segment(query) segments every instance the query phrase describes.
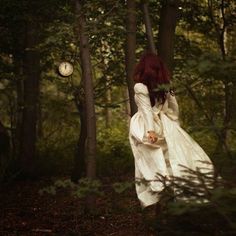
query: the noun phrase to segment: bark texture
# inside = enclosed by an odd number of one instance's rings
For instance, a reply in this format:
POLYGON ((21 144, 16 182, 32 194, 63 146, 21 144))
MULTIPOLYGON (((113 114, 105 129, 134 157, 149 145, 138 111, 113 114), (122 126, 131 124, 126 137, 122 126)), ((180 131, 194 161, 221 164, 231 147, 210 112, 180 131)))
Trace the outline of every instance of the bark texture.
POLYGON ((178 10, 179 4, 179 0, 163 0, 161 1, 162 7, 161 5, 160 20, 159 26, 158 41, 158 53, 159 55, 163 60, 167 66, 170 72, 172 73, 173 68, 174 48, 174 43, 175 31, 177 20, 178 10))
POLYGON ((151 52, 156 53, 156 48, 154 40, 152 27, 149 11, 148 5, 148 1, 146 0, 144 1, 143 1, 142 5, 144 18, 144 22, 146 31, 146 34, 148 42, 148 48, 151 52))
POLYGON ((126 28, 127 26, 126 44, 126 48, 125 53, 126 59, 125 63, 126 67, 126 78, 128 89, 129 100, 130 108, 130 115, 132 116, 137 110, 137 108, 134 99, 134 91, 133 87, 134 87, 133 75, 136 61, 135 62, 136 56, 135 57, 136 43, 136 27, 137 29, 136 22, 136 5, 135 0, 127 0, 127 23, 126 28))
POLYGON ((86 30, 86 23, 85 18, 83 14, 81 0, 76 0, 76 9, 78 17, 78 34, 80 43, 79 44, 81 61, 82 71, 82 78, 85 95, 86 118, 87 136, 86 146, 87 144, 86 153, 87 160, 86 165, 86 173, 88 178, 94 179, 96 176, 96 124, 95 109, 93 89, 92 75, 92 71, 90 55, 88 36, 86 30))
POLYGON ((85 108, 85 102, 81 94, 79 94, 74 97, 76 98, 75 100, 76 106, 78 110, 80 117, 80 134, 75 154, 74 161, 74 167, 72 172, 71 179, 73 182, 77 183, 80 178, 85 176, 86 169, 85 166, 85 157, 86 159, 85 147, 87 135, 86 117, 85 108))
MULTIPOLYGON (((234 115, 234 109, 233 105, 235 104, 234 97, 235 99, 235 92, 234 87, 235 89, 235 84, 230 82, 227 78, 223 80, 224 88, 224 102, 225 104, 223 112, 223 122, 222 126, 223 126, 220 131, 221 137, 218 144, 217 143, 216 152, 219 152, 222 148, 226 152, 229 157, 232 157, 231 151, 229 146, 228 139, 230 132, 230 127, 231 127, 234 115)), ((221 53, 222 61, 226 61, 227 57, 228 57, 227 52, 228 52, 227 45, 227 23, 226 16, 228 12, 226 10, 226 2, 228 1, 222 0, 221 0, 220 9, 219 13, 218 11, 218 17, 222 20, 219 22, 218 20, 216 16, 215 17, 215 12, 212 0, 207 0, 208 6, 208 11, 212 24, 214 27, 217 36, 217 40, 219 48, 221 53)))
POLYGON ((33 16, 33 9, 29 9, 30 13, 31 19, 28 20, 26 27, 26 44, 24 58, 24 90, 23 97, 24 101, 23 108, 23 113, 21 133, 20 148, 20 163, 22 174, 27 176, 31 176, 35 174, 35 168, 34 164, 36 156, 37 124, 38 103, 39 93, 40 69, 40 56, 39 52, 37 48, 38 42, 38 30, 39 26, 37 20, 33 16))

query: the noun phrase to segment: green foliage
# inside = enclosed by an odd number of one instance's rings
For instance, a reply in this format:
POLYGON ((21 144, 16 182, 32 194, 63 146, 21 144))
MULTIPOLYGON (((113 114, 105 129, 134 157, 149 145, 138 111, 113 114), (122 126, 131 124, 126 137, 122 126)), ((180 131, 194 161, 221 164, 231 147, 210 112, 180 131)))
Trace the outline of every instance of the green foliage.
POLYGON ((55 195, 59 189, 68 189, 69 191, 72 195, 82 199, 86 197, 87 196, 93 195, 94 196, 99 196, 103 195, 103 193, 100 188, 101 188, 101 182, 98 180, 94 180, 86 178, 83 178, 79 180, 78 184, 76 184, 67 179, 65 180, 56 180, 53 185, 40 189, 39 192, 40 195, 47 193, 48 194, 55 195))
POLYGON ((47 143, 47 146, 44 142, 38 143, 38 145, 39 155, 36 161, 37 171, 39 176, 52 176, 59 175, 70 174, 73 164, 76 141, 74 140, 68 140, 65 142, 60 141, 62 140, 58 140, 58 143, 55 144, 51 143, 47 143))
POLYGON ((233 76, 236 72, 236 67, 234 61, 232 61, 232 58, 226 60, 222 60, 222 58, 219 54, 212 51, 213 52, 203 52, 198 58, 194 59, 190 59, 185 62, 187 62, 186 67, 190 68, 190 72, 192 72, 192 74, 196 74, 204 78, 213 80, 226 81, 233 81, 233 76))
POLYGON ((56 188, 54 186, 50 186, 46 188, 44 188, 39 190, 39 194, 41 195, 45 193, 53 195, 57 194, 56 193, 56 188))
MULTIPOLYGON (((55 195, 59 190, 60 189, 67 189, 74 196, 81 199, 86 198, 84 197, 92 195, 95 196, 102 196, 104 193, 103 189, 102 189, 104 186, 101 181, 97 179, 81 178, 77 184, 73 183, 71 180, 67 179, 59 179, 55 181, 52 185, 45 187, 39 190, 40 195, 44 194, 48 194, 55 195)), ((132 181, 126 181, 124 182, 117 182, 110 185, 111 188, 115 193, 122 194, 134 186, 134 182, 132 181)))
POLYGON ((225 185, 223 187, 219 187, 211 191, 211 198, 209 203, 201 204, 192 202, 188 203, 181 201, 172 202, 168 203, 167 211, 165 216, 170 215, 184 218, 187 216, 193 219, 193 215, 196 220, 194 223, 190 221, 189 224, 198 224, 205 219, 205 223, 210 224, 208 228, 217 227, 224 229, 225 231, 229 230, 235 232, 236 232, 236 226, 235 221, 236 209, 234 203, 236 199, 235 188, 230 188, 225 185), (217 225, 220 220, 222 226, 217 225), (210 221, 211 217, 215 220, 210 221))
POLYGON ((123 128, 113 127, 113 128, 101 130, 98 134, 98 157, 97 161, 98 167, 98 171, 99 175, 106 176, 117 176, 124 175, 129 172, 133 167, 133 159, 129 144, 128 137, 128 130, 123 128))
POLYGON ((100 190, 101 186, 101 182, 98 180, 93 180, 85 178, 81 179, 80 178, 78 185, 79 186, 73 194, 79 198, 83 198, 89 195, 95 196, 98 195, 98 196, 103 195, 103 192, 100 190))
POLYGON ((118 182, 113 184, 112 186, 115 192, 119 194, 120 194, 133 187, 134 183, 130 181, 125 181, 127 182, 118 182))
POLYGON ((234 203, 236 200, 235 180, 225 180, 218 176, 210 176, 206 173, 194 172, 187 170, 187 173, 193 177, 180 178, 178 177, 174 179, 169 183, 167 188, 161 193, 161 204, 165 206, 165 211, 163 212, 163 216, 167 221, 171 221, 177 217, 182 220, 189 219, 189 227, 194 227, 194 225, 201 224, 204 222, 208 225, 208 229, 204 229, 205 231, 215 227, 225 231, 236 232, 235 215, 236 217, 236 208, 234 203), (218 222, 222 222, 219 227, 218 222), (200 180, 197 184, 196 180, 200 180), (174 190, 171 193, 170 189, 174 190), (210 219, 213 217, 214 221, 210 219))
POLYGON ((56 100, 53 93, 56 93, 54 86, 50 89, 49 83, 47 83, 47 89, 45 93, 44 99, 41 100, 42 111, 42 115, 41 119, 43 120, 42 127, 42 133, 39 139, 37 144, 38 154, 37 164, 40 175, 61 175, 64 173, 70 174, 73 164, 75 150, 79 134, 79 126, 80 126, 78 114, 76 108, 72 102, 67 100, 66 97, 59 95, 56 100))

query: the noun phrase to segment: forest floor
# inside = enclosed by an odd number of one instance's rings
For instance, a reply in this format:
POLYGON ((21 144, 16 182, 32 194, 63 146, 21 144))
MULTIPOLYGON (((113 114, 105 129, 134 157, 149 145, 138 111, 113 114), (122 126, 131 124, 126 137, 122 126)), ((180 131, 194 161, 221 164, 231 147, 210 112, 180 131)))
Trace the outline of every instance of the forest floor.
MULTIPOLYGON (((206 236, 221 235, 235 235, 233 234, 221 234, 215 233, 212 229, 202 233, 190 229, 186 232, 179 232, 171 233, 171 229, 159 231, 156 227, 152 227, 151 221, 153 220, 161 226, 165 225, 165 219, 157 220, 153 210, 150 210, 145 213, 141 210, 134 188, 130 189, 124 193, 120 194, 113 193, 110 188, 105 189, 105 194, 101 197, 96 197, 96 213, 92 215, 85 214, 84 209, 84 200, 79 199, 72 195, 65 189, 60 189, 55 195, 47 194, 40 195, 39 190, 52 184, 57 178, 46 178, 36 181, 19 181, 6 185, 1 189, 0 198, 1 215, 0 216, 0 236, 80 236, 136 236, 168 236, 177 235, 181 236, 186 235, 206 236)), ((188 219, 181 221, 183 222, 174 220, 179 226, 184 227, 188 225, 188 219)), ((105 182, 109 183, 109 178, 105 182)))
POLYGON ((53 183, 52 179, 43 179, 39 181, 18 181, 3 187, 0 194, 0 205, 1 209, 0 218, 0 236, 42 236, 46 235, 67 236, 79 236, 112 235, 116 236, 149 235, 155 235, 153 230, 144 224, 142 212, 134 190, 133 189, 124 194, 117 197, 107 189, 104 196, 96 198, 96 205, 95 214, 89 215, 84 213, 84 201, 72 195, 66 189, 60 189, 56 195, 46 194, 40 195, 39 190, 53 183))

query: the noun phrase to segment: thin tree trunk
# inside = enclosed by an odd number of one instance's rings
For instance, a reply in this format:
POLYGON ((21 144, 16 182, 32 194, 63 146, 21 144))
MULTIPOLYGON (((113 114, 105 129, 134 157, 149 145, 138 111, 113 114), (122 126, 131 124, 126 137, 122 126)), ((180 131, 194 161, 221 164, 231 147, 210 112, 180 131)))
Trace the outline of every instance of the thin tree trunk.
POLYGON ((129 99, 129 93, 128 88, 124 88, 123 94, 125 95, 123 95, 125 102, 124 110, 125 118, 127 118, 128 116, 127 123, 127 128, 129 128, 129 127, 131 116, 130 117, 131 112, 130 107, 130 103, 128 97, 129 99))
MULTIPOLYGON (((104 75, 105 81, 105 90, 104 103, 105 105, 104 110, 105 122, 105 126, 106 128, 110 128, 111 127, 112 117, 112 111, 110 106, 109 106, 111 103, 111 97, 112 99, 111 92, 111 87, 110 83, 111 79, 109 75, 104 75)), ((108 61, 106 60, 104 55, 106 54, 106 47, 101 47, 101 49, 100 51, 103 64, 104 68, 103 66, 104 71, 106 71, 108 67, 108 61)))
POLYGON ((127 25, 126 48, 125 53, 126 59, 125 63, 126 67, 126 79, 128 88, 131 117, 137 110, 137 108, 134 99, 134 85, 133 76, 135 64, 135 59, 136 59, 135 55, 136 45, 136 5, 135 0, 127 0, 127 25))
POLYGON ((231 128, 235 130, 236 130, 236 82, 235 80, 232 86, 232 92, 231 105, 232 117, 231 128))
MULTIPOLYGON (((219 148, 223 148, 229 157, 232 157, 230 149, 228 143, 228 139, 229 129, 232 122, 233 114, 232 100, 234 96, 233 93, 233 87, 229 81, 223 81, 224 85, 224 90, 225 94, 224 99, 225 104, 223 114, 224 114, 223 121, 223 127, 221 130, 221 138, 218 143, 216 147, 216 152, 218 152, 219 148), (222 145, 222 143, 224 144, 226 145, 222 145)), ((222 60, 225 61, 227 57, 227 26, 226 17, 225 0, 221 0, 220 11, 220 17, 222 20, 220 24, 217 23, 217 21, 214 16, 214 9, 212 0, 208 0, 208 7, 209 15, 214 26, 216 33, 218 37, 218 43, 221 54, 222 60)))
POLYGON ((7 167, 8 162, 9 164, 10 146, 10 138, 6 128, 4 126, 0 120, 0 184, 4 180, 5 174, 7 167))
MULTIPOLYGON (((222 133, 222 137, 226 144, 226 151, 231 158, 231 154, 228 142, 229 130, 232 119, 232 111, 233 107, 231 106, 232 102, 231 103, 232 99, 233 95, 232 96, 233 91, 232 89, 233 87, 229 81, 224 81, 225 101, 225 106, 224 117, 222 133)), ((226 15, 225 4, 225 0, 221 0, 221 11, 222 23, 220 27, 221 31, 219 35, 219 46, 221 51, 221 55, 224 62, 226 59, 228 50, 227 49, 227 25, 226 18, 225 13, 226 15)))
POLYGON ((23 113, 21 141, 20 144, 20 163, 23 176, 31 176, 35 175, 35 168, 34 164, 36 156, 36 149, 37 127, 38 99, 39 95, 40 66, 40 58, 39 53, 37 48, 38 40, 38 24, 35 18, 29 22, 27 22, 26 31, 26 44, 24 60, 24 73, 25 77, 24 82, 24 100, 23 113))
POLYGON ((17 57, 14 57, 15 72, 16 80, 16 106, 15 131, 14 131, 12 136, 13 138, 12 145, 13 143, 13 155, 14 157, 18 157, 19 156, 20 148, 20 143, 22 131, 23 112, 24 98, 24 87, 23 78, 22 63, 22 59, 16 56, 17 57))
POLYGON ((146 32, 146 34, 148 41, 148 47, 151 52, 156 53, 156 48, 154 40, 152 27, 151 22, 149 11, 148 4, 148 0, 143 0, 142 7, 143 8, 144 20, 146 32))
MULTIPOLYGON (((42 139, 44 135, 43 130, 43 118, 42 109, 41 96, 39 96, 38 107, 38 120, 37 124, 38 122, 37 129, 37 136, 40 140, 41 137, 42 139)), ((39 94, 40 92, 40 87, 39 89, 39 94)))
MULTIPOLYGON (((111 126, 112 116, 112 112, 110 107, 108 106, 106 106, 105 109, 105 124, 106 128, 110 128, 111 126)), ((108 85, 106 89, 106 94, 105 99, 106 99, 105 103, 106 105, 110 105, 111 103, 111 89, 109 85, 108 85)), ((108 78, 107 79, 108 81, 108 78)))
POLYGON ((179 0, 162 0, 161 3, 162 3, 160 15, 160 19, 158 37, 158 53, 159 55, 163 60, 167 66, 170 72, 172 73, 173 68, 174 48, 174 44, 175 30, 177 21, 177 17, 179 4, 179 0))
MULTIPOLYGON (((90 56, 88 36, 85 30, 86 26, 85 18, 82 11, 82 6, 80 0, 76 0, 76 9, 78 17, 78 34, 80 43, 79 44, 81 61, 82 71, 82 78, 85 94, 86 117, 87 135, 87 142, 86 155, 87 159, 86 174, 89 179, 95 179, 96 175, 96 125, 95 108, 93 91, 92 72, 91 61, 90 56)), ((92 211, 94 210, 95 198, 91 195, 87 197, 87 210, 92 211)))

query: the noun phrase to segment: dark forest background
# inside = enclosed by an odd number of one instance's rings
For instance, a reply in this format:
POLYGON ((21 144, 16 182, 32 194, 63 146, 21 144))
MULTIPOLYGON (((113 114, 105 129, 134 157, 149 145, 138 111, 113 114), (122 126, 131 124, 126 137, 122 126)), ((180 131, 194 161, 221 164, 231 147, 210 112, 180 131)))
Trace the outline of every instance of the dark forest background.
POLYGON ((235 212, 236 185, 235 187, 236 153, 236 4, 234 0, 148 0, 93 0, 89 1, 49 0, 1 0, 0 21, 0 159, 1 204, 2 209, 0 235, 157 235, 202 235, 236 235, 235 212), (153 214, 152 210, 142 210, 136 197, 133 181, 134 171, 134 162, 128 140, 129 120, 135 110, 132 74, 135 65, 142 54, 147 49, 157 53, 163 58, 172 76, 172 83, 180 108, 181 125, 203 148, 211 158, 217 170, 224 180, 218 184, 215 190, 209 191, 205 188, 210 201, 209 205, 184 205, 180 203, 166 200, 164 213, 153 214), (66 77, 61 76, 58 71, 59 64, 64 61, 69 61, 74 67, 73 75, 66 77))

